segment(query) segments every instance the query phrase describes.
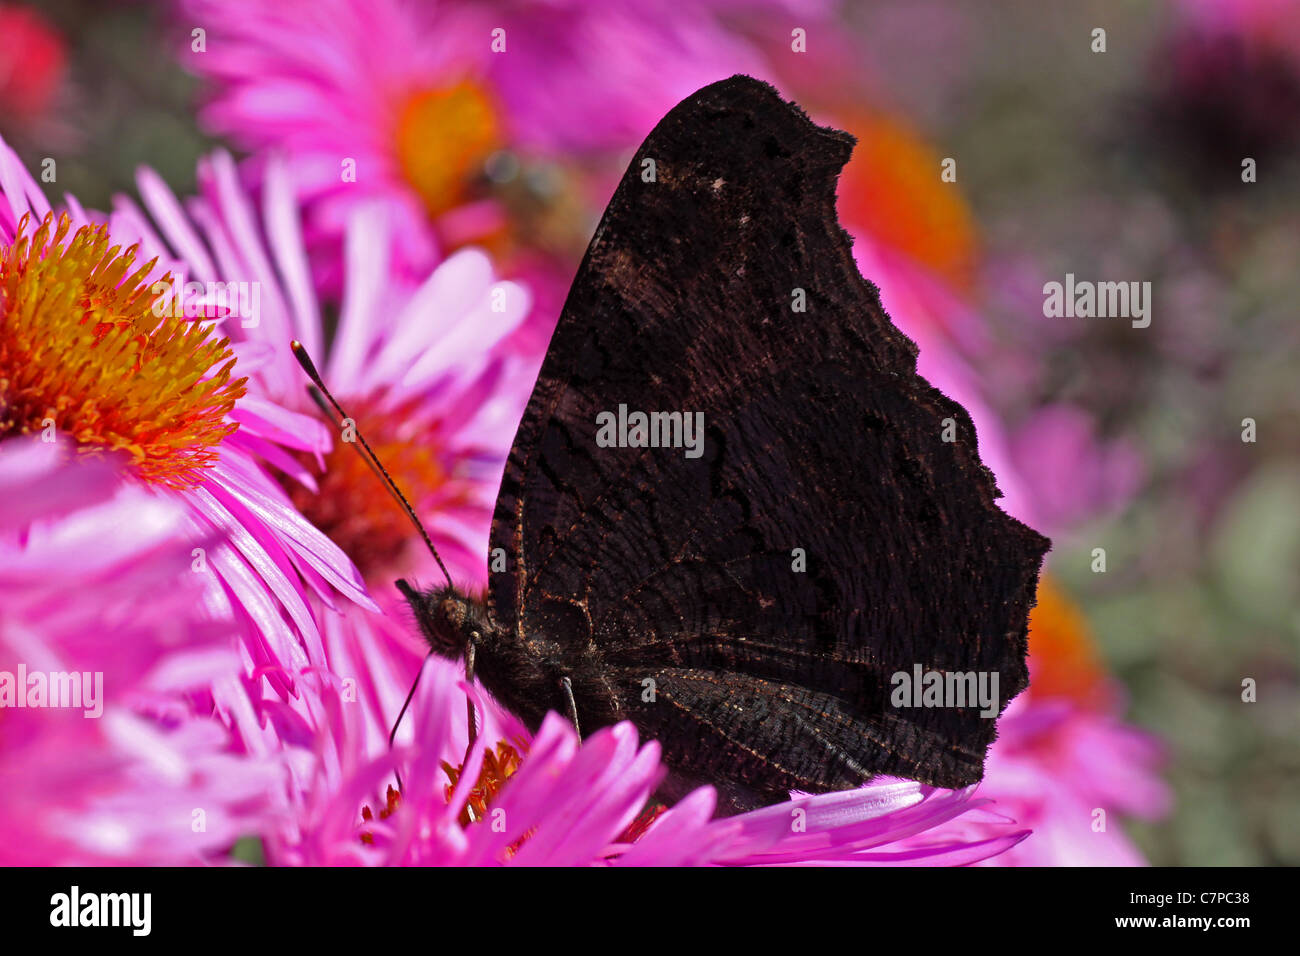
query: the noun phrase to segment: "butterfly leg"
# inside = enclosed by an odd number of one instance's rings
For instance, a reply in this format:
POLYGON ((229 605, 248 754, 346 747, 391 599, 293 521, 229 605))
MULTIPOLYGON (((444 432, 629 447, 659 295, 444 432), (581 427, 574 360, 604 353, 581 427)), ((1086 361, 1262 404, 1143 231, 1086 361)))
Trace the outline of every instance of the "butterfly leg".
MULTIPOLYGON (((467 748, 462 765, 467 764, 477 738, 477 723, 473 702, 467 697, 466 703, 467 719, 467 748)), ((465 679, 467 684, 472 683, 474 679, 476 652, 476 640, 479 636, 477 632, 473 632, 467 643, 465 658, 465 679)))
POLYGON ((567 676, 563 676, 560 681, 561 688, 565 696, 568 713, 568 716, 572 723, 576 732, 581 737, 579 722, 576 703, 572 690, 571 679, 567 676))

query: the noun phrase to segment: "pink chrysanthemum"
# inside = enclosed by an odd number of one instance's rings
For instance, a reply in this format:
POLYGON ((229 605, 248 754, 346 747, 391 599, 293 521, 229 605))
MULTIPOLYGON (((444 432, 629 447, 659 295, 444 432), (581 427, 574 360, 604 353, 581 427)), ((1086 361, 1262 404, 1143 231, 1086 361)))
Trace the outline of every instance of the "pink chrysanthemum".
MULTIPOLYGON (((219 151, 200 166, 201 195, 182 208, 158 177, 146 171, 140 178, 141 194, 168 242, 196 265, 189 278, 204 280, 213 274, 259 283, 262 313, 256 326, 231 328, 248 377, 248 402, 325 422, 306 390, 308 381, 289 348, 291 340, 301 340, 327 384, 414 507, 459 587, 484 587, 491 512, 513 436, 541 360, 540 349, 528 357, 500 347, 529 311, 530 297, 524 286, 497 278, 489 257, 475 248, 461 249, 419 281, 393 274, 389 254, 393 225, 382 204, 361 204, 352 211, 347 227, 345 295, 331 344, 308 273, 297 200, 288 168, 278 157, 269 158, 259 204, 240 187, 232 159, 219 151)), ((441 575, 414 528, 345 434, 333 448, 318 458, 278 456, 274 461, 286 499, 353 558, 382 614, 344 603, 327 610, 324 600, 312 601, 324 636, 323 663, 339 678, 352 680, 377 717, 369 731, 371 742, 384 741, 426 649, 415 635, 405 603, 392 585, 397 577, 434 581, 441 575)), ((123 200, 114 215, 130 222, 142 217, 123 200)), ((269 734, 295 734, 305 732, 280 725, 269 734)))
POLYGON ((1032 837, 989 864, 1011 866, 1145 866, 1146 859, 1123 830, 1123 817, 1157 819, 1167 812, 1170 800, 1168 788, 1157 774, 1164 750, 1152 736, 1115 718, 1064 699, 1037 698, 1031 694, 1013 703, 999 721, 999 738, 989 753, 981 792, 996 801, 997 808, 1033 830, 1032 837))
MULTIPOLYGON (((181 62, 206 81, 202 119, 207 129, 256 154, 275 150, 289 157, 291 176, 303 189, 309 247, 325 285, 331 289, 348 212, 358 201, 382 201, 392 219, 396 268, 422 275, 439 251, 496 236, 508 225, 504 210, 482 186, 489 159, 503 150, 526 159, 572 159, 632 148, 676 102, 696 89, 736 72, 764 72, 755 49, 719 25, 714 5, 556 2, 544 4, 445 2, 423 5, 390 0, 290 0, 272 5, 236 0, 181 0, 176 16, 188 39, 194 26, 207 31, 201 50, 187 39, 181 62)), ((261 161, 255 155, 248 172, 257 179, 261 161)))
POLYGON ((215 302, 201 301, 197 318, 175 311, 155 283, 190 270, 215 280, 234 280, 232 273, 213 268, 193 230, 179 235, 171 228, 176 208, 150 195, 145 200, 171 246, 164 243, 138 208, 127 202, 105 223, 93 221, 72 197, 57 216, 8 146, 0 144, 0 443, 66 434, 82 456, 119 451, 130 460, 125 476, 153 490, 170 492, 185 505, 187 540, 217 538, 210 550, 190 555, 204 573, 206 603, 225 609, 239 622, 248 674, 260 672, 278 694, 292 694, 295 671, 324 663, 318 621, 306 598, 310 592, 331 603, 336 592, 361 605, 373 606, 348 556, 298 512, 266 467, 291 461, 291 452, 323 454, 331 448, 331 435, 318 419, 286 410, 260 396, 247 395, 247 381, 234 374, 259 360, 215 335, 214 326, 236 324, 215 302))
POLYGON ((425 674, 410 713, 416 743, 390 752, 370 750, 356 733, 358 704, 333 687, 321 693, 325 716, 310 759, 299 753, 292 803, 298 808, 293 824, 267 835, 268 861, 299 864, 434 865, 949 865, 975 862, 1011 848, 1027 834, 981 809, 971 790, 941 791, 908 781, 881 780, 857 790, 813 796, 795 796, 788 802, 734 817, 712 820, 715 798, 712 788, 700 788, 669 809, 650 804, 663 773, 657 743, 638 744, 635 728, 626 723, 602 729, 580 742, 570 723, 551 713, 531 741, 491 719, 466 758, 464 687, 447 668, 430 668, 425 674), (938 828, 961 818, 971 829, 959 836, 930 836, 938 828), (394 771, 400 771, 403 791, 393 788, 394 771), (512 738, 488 748, 503 732, 512 738))
POLYGON ((190 572, 186 505, 173 494, 154 494, 120 474, 119 462, 106 457, 75 460, 66 445, 30 439, 0 442, 0 863, 7 865, 181 864, 220 859, 241 834, 264 828, 271 817, 267 794, 282 769, 232 752, 230 737, 218 721, 191 717, 188 700, 238 672, 239 660, 227 641, 232 622, 211 617, 199 576, 190 572), (71 674, 66 694, 55 694, 54 684, 71 674))
POLYGON ((1171 794, 1159 775, 1164 750, 1153 736, 1121 721, 1125 696, 1101 663, 1082 615, 1048 576, 1039 583, 1038 604, 1030 618, 1030 690, 1010 706, 999 722, 999 737, 989 754, 982 792, 996 800, 999 809, 1035 831, 1032 838, 994 862, 998 865, 1145 865, 1145 859, 1123 831, 1123 817, 1157 819, 1168 811, 1171 794))
MULTIPOLYGON (((421 515, 457 582, 474 588, 486 582, 487 531, 500 474, 541 357, 540 351, 526 361, 498 349, 530 310, 530 295, 524 285, 499 279, 488 256, 476 249, 462 249, 417 281, 392 274, 389 252, 393 226, 381 204, 361 204, 353 210, 346 227, 345 296, 329 349, 321 310, 307 276, 296 192, 288 169, 279 158, 269 159, 260 208, 240 188, 231 157, 219 151, 199 167, 202 196, 189 204, 190 217, 219 242, 231 275, 258 280, 262 293, 262 319, 255 327, 232 329, 237 345, 259 358, 249 365, 249 397, 322 419, 306 390, 308 382, 288 345, 296 338, 314 359, 326 383, 421 515)), ((283 466, 293 498, 310 518, 354 558, 371 579, 386 583, 399 573, 425 573, 433 568, 400 510, 387 497, 352 442, 343 441, 323 456, 323 468, 283 466)), ((155 179, 142 181, 143 194, 163 200, 165 186, 155 179)), ((179 231, 185 222, 177 218, 169 224, 179 231)))

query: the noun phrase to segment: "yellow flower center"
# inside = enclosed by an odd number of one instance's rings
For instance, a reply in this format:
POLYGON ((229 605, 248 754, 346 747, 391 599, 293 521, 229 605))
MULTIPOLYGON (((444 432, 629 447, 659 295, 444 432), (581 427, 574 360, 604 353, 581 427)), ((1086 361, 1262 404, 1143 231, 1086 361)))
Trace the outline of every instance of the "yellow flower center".
POLYGON ((225 419, 245 390, 245 379, 231 380, 234 358, 227 339, 213 340, 208 324, 153 313, 154 296, 145 282, 156 259, 131 272, 139 247, 111 246, 106 226, 84 226, 69 238, 70 218, 47 215, 33 235, 25 235, 30 217, 24 216, 13 244, 0 251, 0 438, 56 429, 72 436, 83 453, 111 449, 127 453, 135 470, 143 479, 178 488, 194 486, 217 458, 216 446, 238 427, 225 419))
POLYGON ((501 146, 502 136, 497 112, 487 94, 472 82, 461 82, 452 86, 417 92, 399 107, 396 132, 397 155, 403 175, 422 198, 430 214, 436 216, 459 204, 465 197, 467 183, 481 169, 486 158, 501 146))

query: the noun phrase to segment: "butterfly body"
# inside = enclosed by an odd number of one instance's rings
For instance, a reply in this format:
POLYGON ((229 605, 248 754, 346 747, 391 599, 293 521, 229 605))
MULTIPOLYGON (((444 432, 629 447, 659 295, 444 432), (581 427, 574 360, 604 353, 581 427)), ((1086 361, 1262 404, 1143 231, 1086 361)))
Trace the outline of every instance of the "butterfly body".
POLYGON ((475 672, 495 698, 535 729, 548 709, 567 713, 566 677, 583 733, 625 718, 662 744, 669 797, 701 782, 716 785, 724 812, 775 802, 794 789, 817 792, 853 787, 883 773, 953 788, 978 781, 996 726, 975 707, 904 708, 891 701, 891 679, 899 672, 998 673, 996 712, 1025 687, 1027 618, 1047 541, 997 508, 995 480, 979 460, 970 416, 916 373, 916 348, 884 315, 876 289, 861 277, 835 213, 835 183, 854 143, 847 134, 818 127, 763 82, 735 76, 698 92, 670 112, 640 148, 601 221, 570 292, 509 456, 494 514, 490 544, 506 553, 508 569, 492 573, 483 604, 443 588, 407 596, 434 651, 458 659, 474 640, 475 672), (637 440, 627 408, 652 416, 680 410, 698 442, 685 449, 637 440), (600 424, 618 413, 617 447, 600 441, 600 424))
POLYGON ((615 689, 596 646, 576 647, 568 642, 554 642, 543 639, 524 640, 493 625, 485 602, 462 594, 452 586, 436 587, 419 593, 401 580, 398 585, 412 607, 418 625, 430 648, 444 658, 463 664, 473 645, 474 673, 487 691, 535 733, 548 711, 568 713, 568 700, 563 681, 567 677, 581 720, 595 727, 610 725, 628 717, 623 700, 615 689))

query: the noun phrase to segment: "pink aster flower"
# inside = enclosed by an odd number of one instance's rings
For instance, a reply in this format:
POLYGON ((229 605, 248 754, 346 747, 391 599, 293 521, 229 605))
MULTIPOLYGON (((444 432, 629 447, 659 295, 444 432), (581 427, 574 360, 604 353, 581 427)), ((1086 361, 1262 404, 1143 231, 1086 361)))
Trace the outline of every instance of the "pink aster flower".
MULTIPOLYGON (((530 294, 521 284, 499 279, 487 254, 471 247, 459 250, 417 281, 391 270, 392 221, 382 203, 359 204, 348 216, 343 304, 331 347, 308 271, 297 197, 287 164, 271 156, 257 203, 241 188, 232 158, 219 151, 199 166, 201 194, 182 206, 156 175, 144 170, 139 181, 141 196, 166 243, 194 264, 188 278, 204 281, 213 276, 257 283, 261 293, 260 322, 230 329, 249 377, 247 403, 278 410, 323 429, 325 420, 307 392, 307 379, 288 346, 301 340, 328 385, 413 506, 459 587, 478 588, 486 585, 488 538, 492 510, 506 458, 542 357, 539 348, 529 358, 501 346, 530 311, 530 294)), ((276 493, 353 558, 376 605, 334 604, 318 593, 311 598, 312 614, 322 623, 323 655, 309 660, 354 683, 377 717, 367 732, 374 741, 384 740, 427 650, 415 634, 405 602, 392 585, 398 576, 430 581, 441 575, 419 536, 345 434, 323 456, 276 456, 276 493)), ((302 735, 306 723, 260 729, 271 747, 277 734, 302 735)), ((114 215, 125 223, 143 221, 143 212, 122 199, 114 215)), ((311 722, 305 708, 297 720, 311 722)))
POLYGON ((212 617, 186 541, 187 507, 176 494, 152 492, 122 474, 122 456, 77 459, 67 445, 30 438, 0 442, 0 863, 7 865, 172 865, 220 858, 240 835, 266 826, 270 808, 265 795, 281 770, 233 752, 228 732, 217 721, 191 715, 190 700, 201 699, 210 683, 238 672, 239 660, 228 641, 233 622, 212 617))
POLYGON ((999 721, 999 737, 990 752, 980 793, 993 799, 997 808, 1033 831, 1031 837, 989 864, 1011 866, 1146 866, 1144 856, 1123 830, 1123 817, 1157 819, 1169 811, 1169 789, 1157 774, 1164 750, 1152 736, 1110 715, 1085 708, 1070 700, 1036 697, 1031 690, 1025 698, 1014 701, 999 721))
POLYGON ((167 491, 185 506, 184 534, 189 541, 215 539, 210 549, 189 555, 203 571, 204 602, 233 616, 238 623, 246 668, 280 694, 293 694, 295 671, 324 662, 317 616, 307 603, 309 593, 331 603, 335 594, 371 607, 359 574, 343 552, 299 513, 267 468, 292 461, 292 452, 322 454, 331 448, 331 434, 318 419, 282 408, 266 398, 248 394, 247 381, 234 375, 258 364, 260 356, 214 336, 214 326, 242 324, 205 296, 197 316, 175 311, 154 287, 168 269, 225 281, 235 277, 213 267, 193 230, 178 236, 166 228, 177 214, 174 205, 145 202, 173 245, 166 245, 139 209, 127 201, 106 223, 90 217, 71 196, 58 216, 8 146, 0 141, 0 405, 5 410, 0 443, 67 434, 81 456, 119 450, 130 459, 125 478, 160 493, 167 491))
MULTIPOLYGON (((181 0, 175 17, 187 38, 195 26, 207 31, 201 51, 187 39, 182 62, 205 81, 206 105, 200 115, 207 129, 254 153, 283 152, 307 205, 307 237, 325 286, 332 289, 348 210, 359 201, 378 200, 387 204, 394 231, 396 268, 424 274, 438 251, 499 234, 506 227, 505 210, 483 186, 492 156, 575 160, 578 156, 631 149, 680 98, 733 72, 762 72, 762 59, 751 46, 720 26, 712 5, 553 2, 548 4, 444 2, 423 5, 389 0, 296 0, 269 5, 241 0, 181 0)), ((260 181, 261 159, 252 159, 247 172, 260 181)))
MULTIPOLYGON (((417 509, 458 583, 485 585, 487 536, 497 484, 541 358, 540 350, 525 361, 498 348, 529 312, 531 297, 524 285, 500 279, 486 253, 464 248, 417 280, 392 273, 390 256, 392 224, 382 204, 361 204, 351 212, 346 228, 345 293, 336 333, 328 351, 321 310, 307 276, 296 189, 281 158, 270 158, 259 207, 239 187, 233 160, 220 151, 200 166, 201 197, 188 204, 192 221, 203 225, 228 263, 226 274, 258 279, 262 290, 262 322, 232 331, 240 344, 260 357, 250 372, 249 395, 318 419, 322 414, 307 394, 307 380, 288 346, 296 338, 311 353, 327 384, 417 509)), ((304 466, 286 472, 302 493, 293 497, 366 571, 422 574, 433 569, 426 552, 413 545, 412 527, 386 497, 351 442, 341 442, 326 455, 319 486, 304 466)), ((141 182, 144 194, 163 203, 166 186, 155 179, 141 182)))
POLYGON ((730 818, 712 819, 716 796, 710 787, 700 788, 667 810, 646 812, 664 772, 656 742, 638 745, 636 730, 628 722, 602 729, 580 742, 570 723, 551 713, 530 742, 491 717, 466 759, 464 686, 448 668, 429 668, 410 711, 416 743, 390 751, 369 749, 355 733, 357 703, 329 687, 322 694, 327 716, 310 757, 299 754, 294 801, 300 810, 293 823, 268 837, 268 860, 296 864, 438 865, 948 865, 974 862, 1013 847, 1026 834, 982 810, 970 791, 941 791, 908 781, 880 780, 858 790, 813 796, 795 794, 789 802, 730 818), (958 818, 972 830, 960 837, 927 835, 958 818), (490 753, 485 745, 503 732, 514 734, 518 749, 499 744, 490 753), (400 795, 390 785, 399 770, 404 784, 400 795))
POLYGON ((989 754, 982 792, 996 800, 999 809, 1035 831, 1030 839, 997 861, 998 865, 1143 865, 1146 861, 1124 832, 1124 818, 1158 819, 1168 811, 1171 794, 1159 776, 1164 750, 1152 735, 1123 722, 1125 695, 1108 673, 1096 651, 1084 617, 1049 576, 1040 581, 1038 603, 1030 619, 1030 689, 1013 703, 999 721, 999 736, 989 754))

